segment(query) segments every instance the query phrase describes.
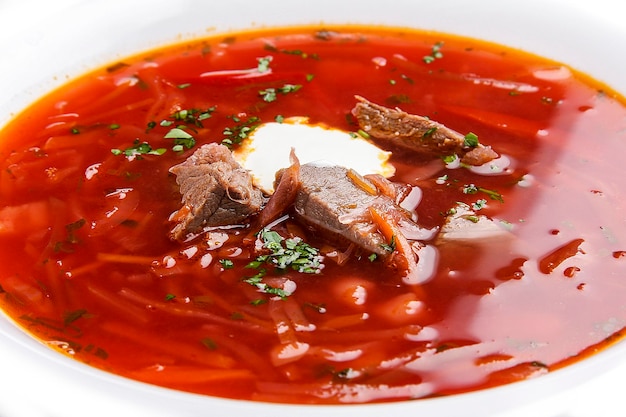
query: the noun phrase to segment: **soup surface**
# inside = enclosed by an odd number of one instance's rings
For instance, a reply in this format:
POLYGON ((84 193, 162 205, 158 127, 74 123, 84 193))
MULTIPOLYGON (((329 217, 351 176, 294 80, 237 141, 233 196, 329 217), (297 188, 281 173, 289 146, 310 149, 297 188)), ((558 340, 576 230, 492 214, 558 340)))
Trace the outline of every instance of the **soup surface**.
POLYGON ((424 32, 365 27, 299 28, 238 33, 199 40, 130 57, 88 74, 51 93, 14 118, 0 133, 0 305, 9 316, 47 345, 84 363, 130 378, 175 389, 228 398, 291 403, 353 403, 414 399, 482 389, 545 374, 600 350, 619 338, 626 323, 626 225, 622 210, 626 178, 616 155, 626 153, 626 110, 623 99, 600 84, 559 63, 476 40, 424 32), (388 152, 396 173, 388 180, 421 192, 420 203, 408 210, 417 224, 434 235, 418 240, 421 248, 415 255, 418 280, 406 280, 406 271, 302 223, 289 208, 261 234, 255 226, 258 213, 232 225, 210 227, 181 239, 171 239, 172 214, 181 208, 181 191, 171 168, 186 161, 202 144, 222 143, 235 151, 266 123, 283 123, 291 117, 307 117, 308 122, 371 139, 352 115, 358 97, 437 121, 494 149, 501 158, 478 168, 461 164, 450 155, 431 156, 377 143, 388 152), (280 258, 299 242, 312 268, 282 268, 260 256, 280 258), (273 238, 282 248, 280 253, 260 246, 273 238))

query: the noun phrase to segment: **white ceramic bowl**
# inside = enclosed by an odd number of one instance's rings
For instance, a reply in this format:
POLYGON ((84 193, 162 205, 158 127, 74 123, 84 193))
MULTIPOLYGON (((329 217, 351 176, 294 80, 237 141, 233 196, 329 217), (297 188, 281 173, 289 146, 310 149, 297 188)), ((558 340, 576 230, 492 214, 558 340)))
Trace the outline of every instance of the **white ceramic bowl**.
MULTIPOLYGON (((183 0, 177 2, 161 0, 1 0, 0 5, 0 125, 39 96, 72 77, 135 52, 184 39, 241 28, 303 23, 369 23, 432 29, 489 40, 530 51, 568 64, 587 73, 626 95, 626 56, 623 52, 626 41, 626 5, 618 0, 472 0, 376 0, 341 1, 333 0, 227 0, 219 2, 183 0)), ((443 398, 377 405, 331 406, 298 406, 263 404, 210 398, 168 390, 131 381, 93 369, 53 352, 24 333, 4 316, 0 314, 0 416, 106 416, 119 415, 152 416, 246 415, 279 417, 334 416, 453 416, 457 415, 558 417, 607 416, 622 415, 621 392, 626 383, 626 341, 589 359, 539 378, 489 390, 443 398)))

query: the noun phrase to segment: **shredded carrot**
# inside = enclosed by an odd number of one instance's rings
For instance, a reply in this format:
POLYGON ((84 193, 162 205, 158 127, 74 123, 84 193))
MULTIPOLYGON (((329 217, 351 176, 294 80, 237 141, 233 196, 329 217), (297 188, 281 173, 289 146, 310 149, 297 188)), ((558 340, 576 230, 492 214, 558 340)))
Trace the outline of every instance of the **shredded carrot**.
POLYGON ((419 284, 421 281, 415 253, 414 252, 411 243, 407 240, 394 220, 389 218, 386 214, 381 213, 376 207, 370 205, 369 209, 372 219, 382 234, 389 242, 393 241, 395 245, 393 257, 391 259, 393 264, 405 271, 404 282, 410 285, 419 284))
POLYGON ((144 308, 134 305, 127 300, 121 299, 113 292, 107 290, 90 282, 86 287, 89 292, 101 303, 105 305, 113 311, 119 313, 126 321, 141 325, 147 324, 151 319, 149 311, 144 308))
POLYGON ((378 195, 378 190, 373 184, 358 173, 352 169, 350 169, 346 172, 346 176, 352 181, 354 185, 371 195, 378 195))
POLYGON ((160 352, 174 358, 182 358, 186 361, 190 361, 220 369, 227 369, 235 367, 238 363, 232 357, 222 352, 209 350, 200 343, 190 345, 181 340, 185 339, 176 340, 175 336, 171 336, 164 340, 164 334, 160 332, 148 331, 137 326, 129 325, 120 322, 104 321, 101 326, 102 331, 144 347, 150 350, 160 352))
POLYGON ((130 374, 134 378, 158 384, 182 386, 203 384, 208 383, 215 383, 221 381, 245 380, 255 378, 255 375, 247 369, 210 369, 198 370, 197 367, 189 366, 180 366, 167 365, 160 367, 150 367, 134 371, 130 374))
POLYGON ((412 324, 406 326, 398 327, 394 327, 386 329, 368 330, 344 330, 340 332, 333 329, 327 329, 320 326, 316 334, 306 333, 300 333, 300 339, 306 342, 317 343, 321 340, 328 344, 345 344, 347 339, 355 343, 366 342, 373 340, 390 340, 393 338, 403 338, 407 335, 417 335, 423 326, 412 324))
POLYGON ((396 233, 392 224, 376 207, 370 205, 369 210, 372 219, 385 239, 389 242, 393 239, 396 233))
POLYGON ((393 184, 383 176, 379 174, 368 174, 363 177, 370 182, 375 186, 379 193, 385 195, 395 201, 397 193, 393 184))
POLYGON ((282 300, 270 300, 268 305, 270 316, 274 322, 275 327, 275 331, 279 339, 282 344, 291 344, 297 342, 297 336, 295 330, 284 309, 284 305, 282 300))
POLYGON ((249 368, 254 370, 258 375, 262 375, 266 379, 272 379, 277 376, 276 369, 268 363, 266 356, 262 355, 252 346, 227 336, 222 327, 215 325, 205 325, 201 328, 207 331, 208 337, 215 343, 218 348, 225 349, 234 357, 238 358, 240 364, 245 363, 249 368))
POLYGON ((262 333, 270 333, 270 330, 263 326, 244 320, 235 320, 231 318, 227 318, 210 312, 206 310, 190 304, 172 303, 157 300, 146 297, 128 288, 122 288, 118 293, 125 298, 134 302, 140 305, 150 305, 152 308, 174 316, 203 319, 209 322, 219 324, 235 327, 262 333))
POLYGON ((346 315, 334 317, 326 321, 320 325, 320 329, 340 329, 360 325, 366 322, 367 317, 363 313, 358 314, 346 315))
POLYGON ((96 257, 98 261, 102 262, 113 263, 135 264, 146 265, 150 265, 157 260, 153 257, 148 256, 130 255, 110 253, 98 253, 96 257))
POLYGON ((62 149, 73 149, 73 150, 91 146, 96 140, 98 135, 101 135, 101 132, 95 131, 83 132, 79 134, 70 134, 51 136, 44 144, 42 148, 46 151, 50 151, 62 149))
POLYGON ((284 300, 282 300, 285 313, 290 320, 296 331, 311 331, 315 330, 315 325, 308 320, 303 311, 301 307, 293 298, 289 297, 284 300))

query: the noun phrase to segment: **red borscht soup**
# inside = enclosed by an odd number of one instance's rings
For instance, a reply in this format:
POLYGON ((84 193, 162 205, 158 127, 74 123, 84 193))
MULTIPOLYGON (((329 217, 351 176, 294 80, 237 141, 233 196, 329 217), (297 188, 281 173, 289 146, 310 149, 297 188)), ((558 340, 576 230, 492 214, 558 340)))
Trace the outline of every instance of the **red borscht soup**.
MULTIPOLYGON (((218 397, 282 403, 359 403, 406 400, 468 392, 540 376, 582 359, 620 339, 626 322, 626 225, 622 211, 626 178, 614 156, 626 153, 626 107, 623 99, 605 86, 560 63, 474 39, 409 30, 344 26, 327 28, 303 27, 232 33, 154 50, 116 62, 68 83, 17 115, 0 133, 0 243, 0 306, 14 321, 45 344, 77 360, 115 374, 156 385, 218 397), (306 151, 296 147, 300 134, 289 136, 295 148, 270 191, 256 185, 253 170, 230 153, 258 151, 254 139, 263 129, 299 125, 323 127, 320 137, 331 131, 378 148, 386 157, 387 174, 363 172, 335 163, 306 162, 306 151), (471 160, 468 156, 486 153, 485 159, 471 160)), ((326 152, 337 159, 360 159, 331 141, 322 142, 326 152)))

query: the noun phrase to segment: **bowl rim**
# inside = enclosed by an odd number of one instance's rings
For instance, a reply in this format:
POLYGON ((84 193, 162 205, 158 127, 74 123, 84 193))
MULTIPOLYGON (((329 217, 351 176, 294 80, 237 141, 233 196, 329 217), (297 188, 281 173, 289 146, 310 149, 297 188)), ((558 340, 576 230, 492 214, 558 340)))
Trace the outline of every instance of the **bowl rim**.
MULTIPOLYGON (((7 92, 0 99, 0 125, 41 95, 61 85, 68 79, 128 55, 164 44, 250 27, 281 26, 288 22, 300 24, 323 23, 358 23, 391 25, 398 13, 389 7, 389 2, 368 2, 368 9, 360 8, 364 1, 348 0, 341 3, 331 0, 279 2, 271 0, 231 0, 226 10, 220 12, 210 26, 197 10, 207 11, 207 3, 192 0, 181 2, 178 13, 165 29, 159 26, 171 13, 171 1, 136 0, 132 7, 141 10, 151 6, 154 16, 146 16, 139 27, 126 27, 137 14, 128 12, 128 3, 121 0, 60 0, 56 2, 8 0, 0 4, 0 33, 12 35, 0 37, 0 50, 10 57, 0 67, 0 91, 7 92), (119 13, 119 18, 105 30, 118 32, 115 38, 102 39, 104 29, 99 17, 103 13, 119 13), (18 19, 32 10, 38 11, 31 20, 18 19), (335 10, 333 19, 323 19, 328 10, 335 10)), ((482 410, 482 415, 502 415, 532 410, 537 415, 548 415, 568 402, 564 396, 582 390, 615 367, 626 368, 626 342, 622 341, 612 347, 589 358, 539 378, 481 391, 441 398, 371 405, 314 406, 307 407, 228 400, 178 392, 133 381, 95 369, 54 352, 29 336, 3 313, 0 317, 0 347, 7 350, 6 357, 0 364, 28 363, 25 368, 44 377, 63 372, 70 378, 88 377, 90 383, 83 386, 66 380, 76 391, 103 406, 96 413, 118 409, 120 404, 140 412, 146 412, 145 398, 150 398, 151 415, 170 415, 173 400, 181 415, 200 415, 209 405, 224 413, 253 411, 257 415, 276 415, 277 410, 292 412, 295 408, 301 416, 316 415, 321 408, 329 416, 342 416, 358 411, 367 416, 379 409, 401 415, 413 414, 418 410, 443 416, 456 414, 461 410, 482 410), (507 400, 495 403, 492 398, 496 396, 507 400), (141 399, 128 398, 128 390, 141 399), (119 395, 125 397, 118 405, 105 403, 120 401, 119 395)), ((475 2, 470 13, 462 8, 463 0, 441 0, 435 3, 418 5, 426 16, 403 14, 394 26, 403 27, 412 26, 496 42, 563 62, 605 83, 622 94, 626 94, 626 80, 619 69, 626 68, 626 58, 618 54, 609 54, 607 47, 597 46, 610 39, 626 39, 626 29, 620 26, 620 17, 626 15, 626 5, 610 0, 596 0, 593 4, 584 0, 534 0, 503 2, 499 0, 483 0, 475 2), (525 18, 535 22, 532 33, 515 23, 525 18), (578 31, 582 23, 602 31, 578 31), (570 34, 570 41, 565 44, 560 40, 562 32, 570 34), (558 25, 553 25, 556 12, 562 17, 558 25)), ((0 378, 0 387, 22 401, 29 401, 19 389, 32 382, 30 376, 19 379, 17 384, 0 378)), ((410 0, 394 0, 391 4, 402 10, 415 10, 417 4, 410 0)), ((63 408, 67 416, 84 414, 84 405, 63 408)), ((17 407, 15 415, 24 415, 22 405, 7 405, 7 400, 0 400, 0 409, 17 407)), ((32 402, 35 411, 51 405, 32 402)), ((57 383, 36 385, 42 390, 57 383)), ((44 402, 54 401, 48 395, 41 397, 44 402)))

